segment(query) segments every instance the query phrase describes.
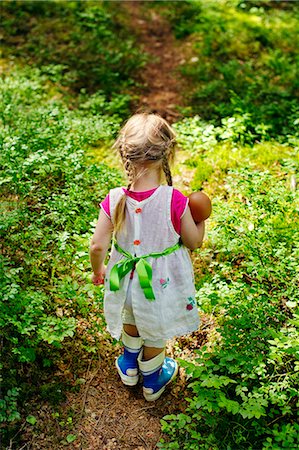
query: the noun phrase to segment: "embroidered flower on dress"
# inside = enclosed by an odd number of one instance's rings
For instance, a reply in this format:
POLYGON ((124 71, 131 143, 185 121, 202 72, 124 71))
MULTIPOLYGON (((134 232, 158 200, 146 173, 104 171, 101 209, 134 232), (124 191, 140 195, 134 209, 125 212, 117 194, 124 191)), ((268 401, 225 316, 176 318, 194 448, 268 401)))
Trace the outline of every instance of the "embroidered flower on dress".
POLYGON ((196 303, 194 298, 192 297, 188 297, 188 302, 190 302, 186 305, 186 309, 190 311, 193 310, 194 306, 195 308, 196 303))
POLYGON ((169 276, 166 280, 162 278, 159 280, 160 282, 161 287, 164 289, 167 287, 170 281, 169 276))

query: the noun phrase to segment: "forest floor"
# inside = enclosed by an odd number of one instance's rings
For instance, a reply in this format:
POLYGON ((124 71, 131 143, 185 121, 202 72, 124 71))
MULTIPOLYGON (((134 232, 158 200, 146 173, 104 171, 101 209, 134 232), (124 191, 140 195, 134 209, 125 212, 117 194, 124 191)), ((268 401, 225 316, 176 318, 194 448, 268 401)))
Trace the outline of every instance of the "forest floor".
MULTIPOLYGON (((32 436, 28 423, 23 431, 23 438, 28 441, 21 449, 49 449, 54 450, 64 448, 94 450, 154 450, 162 435, 160 420, 164 415, 182 412, 186 406, 187 386, 185 372, 181 369, 175 382, 170 385, 160 399, 152 403, 144 401, 141 384, 134 388, 126 388, 120 380, 115 368, 115 358, 121 353, 121 347, 106 340, 96 354, 92 358, 88 354, 85 361, 81 361, 81 371, 77 368, 75 378, 84 380, 79 392, 68 393, 66 401, 62 405, 62 411, 59 417, 53 416, 51 406, 45 405, 39 410, 38 417, 40 425, 38 435, 32 436), (77 436, 73 443, 60 440, 68 434, 67 418, 70 410, 75 411, 69 433, 77 436), (53 444, 54 440, 61 443, 53 444)), ((127 9, 139 40, 145 51, 150 57, 140 76, 140 82, 146 87, 135 108, 149 109, 160 114, 172 123, 181 117, 179 109, 185 105, 182 93, 185 88, 184 80, 180 77, 178 69, 183 58, 182 51, 176 42, 169 25, 166 20, 154 10, 145 10, 141 2, 123 2, 127 9)), ((174 340, 168 344, 167 354, 174 357, 194 358, 194 351, 207 342, 209 334, 213 328, 210 318, 203 316, 200 329, 189 336, 174 340)), ((188 186, 190 174, 183 168, 175 170, 175 185, 180 188, 188 186)), ((181 154, 179 162, 185 158, 181 154)), ((66 369, 61 366, 61 373, 66 369)))

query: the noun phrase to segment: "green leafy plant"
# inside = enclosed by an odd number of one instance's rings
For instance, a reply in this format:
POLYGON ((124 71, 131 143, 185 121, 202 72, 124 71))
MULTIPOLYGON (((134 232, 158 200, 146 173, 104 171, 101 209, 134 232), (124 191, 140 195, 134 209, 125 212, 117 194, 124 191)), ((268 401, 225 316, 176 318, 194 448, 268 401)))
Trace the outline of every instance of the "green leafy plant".
MULTIPOLYGON (((273 140, 269 140, 269 136, 261 134, 259 137, 260 141, 255 142, 257 137, 257 131, 253 132, 251 127, 247 127, 246 123, 251 118, 233 117, 223 119, 221 126, 215 126, 209 122, 205 122, 199 115, 191 118, 186 118, 174 124, 178 143, 188 156, 184 164, 195 169, 191 184, 192 190, 201 189, 206 182, 221 189, 222 182, 228 171, 233 168, 240 168, 247 166, 262 170, 267 167, 271 170, 276 170, 276 165, 280 164, 288 168, 290 172, 289 176, 295 176, 298 160, 298 139, 296 135, 286 135, 281 143, 273 140)), ((265 129, 261 123, 261 129, 265 129)))
MULTIPOLYGON (((91 233, 91 223, 97 216, 97 204, 110 188, 120 181, 119 173, 102 164, 97 164, 85 155, 85 150, 93 146, 107 145, 118 129, 121 118, 116 113, 116 105, 109 107, 109 101, 101 94, 102 113, 82 100, 82 107, 72 111, 60 100, 55 97, 54 87, 41 70, 28 68, 15 68, 15 74, 6 74, 1 85, 1 94, 4 100, 1 112, 1 159, 2 175, 1 182, 2 214, 0 228, 4 249, 1 259, 1 282, 2 302, 0 308, 0 325, 3 345, 2 352, 3 392, 7 392, 1 405, 1 420, 13 423, 21 417, 17 402, 21 403, 32 390, 43 389, 37 385, 28 387, 24 367, 35 367, 36 373, 55 365, 56 349, 63 348, 62 343, 76 336, 78 316, 88 314, 88 302, 94 302, 94 293, 90 293, 91 287, 82 283, 82 272, 73 265, 81 244, 78 237, 85 235, 84 244, 87 250, 91 233)), ((84 269, 88 263, 87 251, 84 255, 84 269)), ((99 318, 96 326, 99 333, 100 322, 99 318)))
POLYGON ((25 62, 39 68, 52 82, 59 82, 61 86, 70 87, 78 93, 81 89, 87 89, 89 93, 101 90, 107 95, 112 97, 111 92, 119 92, 132 85, 135 72, 145 63, 146 57, 137 47, 132 30, 129 31, 122 16, 120 7, 112 3, 102 1, 98 2, 59 2, 45 3, 37 1, 9 1, 2 5, 4 57, 9 56, 14 48, 13 54, 25 62), (16 40, 19 44, 14 49, 16 40))
MULTIPOLYGON (((297 31, 298 25, 298 11, 294 4, 280 9, 277 2, 257 2, 253 5, 248 2, 238 2, 223 0, 195 1, 179 1, 174 8, 164 3, 159 7, 171 22, 174 32, 185 50, 185 62, 181 64, 181 71, 188 81, 185 95, 188 99, 186 114, 191 115, 198 114, 204 119, 218 125, 224 118, 240 116, 245 126, 249 126, 253 135, 259 129, 258 133, 266 133, 272 137, 294 132, 294 114, 298 114, 298 80, 296 74, 298 47, 297 31), (263 123, 264 130, 259 127, 263 123)), ((249 133, 246 138, 250 138, 249 133)))
POLYGON ((203 281, 197 295, 199 305, 202 310, 217 317, 217 337, 211 348, 201 347, 195 362, 179 361, 189 375, 191 392, 185 414, 166 416, 162 422, 162 428, 170 437, 170 442, 161 442, 161 448, 196 448, 207 449, 211 447, 219 449, 229 448, 248 449, 279 447, 285 448, 296 447, 299 443, 297 430, 299 373, 298 368, 299 348, 297 263, 299 254, 297 221, 298 217, 298 195, 292 191, 286 183, 286 173, 272 174, 268 171, 260 172, 249 169, 240 169, 231 172, 226 179, 226 206, 220 199, 214 203, 214 225, 210 233, 210 241, 217 250, 212 260, 213 272, 209 281, 203 281))
POLYGON ((15 387, 13 388, 8 390, 4 396, 0 399, 0 422, 12 422, 16 420, 20 419, 20 414, 17 407, 17 399, 19 395, 20 388, 15 387))

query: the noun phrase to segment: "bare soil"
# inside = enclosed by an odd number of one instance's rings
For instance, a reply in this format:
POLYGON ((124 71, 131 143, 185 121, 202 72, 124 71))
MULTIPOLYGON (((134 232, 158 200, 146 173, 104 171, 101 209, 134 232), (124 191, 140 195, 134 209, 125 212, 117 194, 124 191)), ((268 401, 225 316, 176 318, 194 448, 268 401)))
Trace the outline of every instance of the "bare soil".
POLYGON ((134 30, 138 37, 139 43, 144 49, 148 57, 148 61, 140 75, 140 84, 145 88, 139 100, 135 107, 158 113, 171 123, 179 119, 181 115, 179 111, 179 107, 184 105, 184 98, 182 94, 186 88, 186 82, 180 75, 179 68, 184 59, 182 45, 175 38, 171 30, 170 25, 162 15, 158 13, 158 9, 153 9, 145 8, 145 2, 133 1, 122 2, 128 11, 131 18, 130 22, 133 26, 134 30))

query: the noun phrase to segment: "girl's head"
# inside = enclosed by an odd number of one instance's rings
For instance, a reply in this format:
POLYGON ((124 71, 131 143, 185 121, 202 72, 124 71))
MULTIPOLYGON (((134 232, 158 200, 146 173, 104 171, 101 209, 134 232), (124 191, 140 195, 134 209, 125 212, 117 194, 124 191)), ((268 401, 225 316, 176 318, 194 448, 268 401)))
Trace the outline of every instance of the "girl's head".
MULTIPOLYGON (((114 145, 118 150, 122 159, 128 178, 128 188, 129 190, 136 180, 143 175, 146 171, 154 169, 158 170, 161 179, 163 171, 168 185, 172 185, 172 178, 169 164, 173 161, 174 155, 175 135, 169 124, 163 118, 156 114, 142 113, 134 115, 129 119, 121 130, 119 136, 114 145)), ((114 218, 114 230, 116 234, 121 229, 125 219, 125 213, 126 199, 124 195, 120 200, 115 209, 114 218)))
POLYGON ((172 179, 169 164, 172 162, 174 155, 175 135, 169 124, 163 118, 156 114, 141 113, 134 115, 129 119, 121 130, 119 136, 114 145, 118 150, 122 159, 129 181, 128 186, 129 190, 136 180, 146 171, 150 169, 158 169, 160 174, 164 173, 168 185, 172 185, 172 179))

